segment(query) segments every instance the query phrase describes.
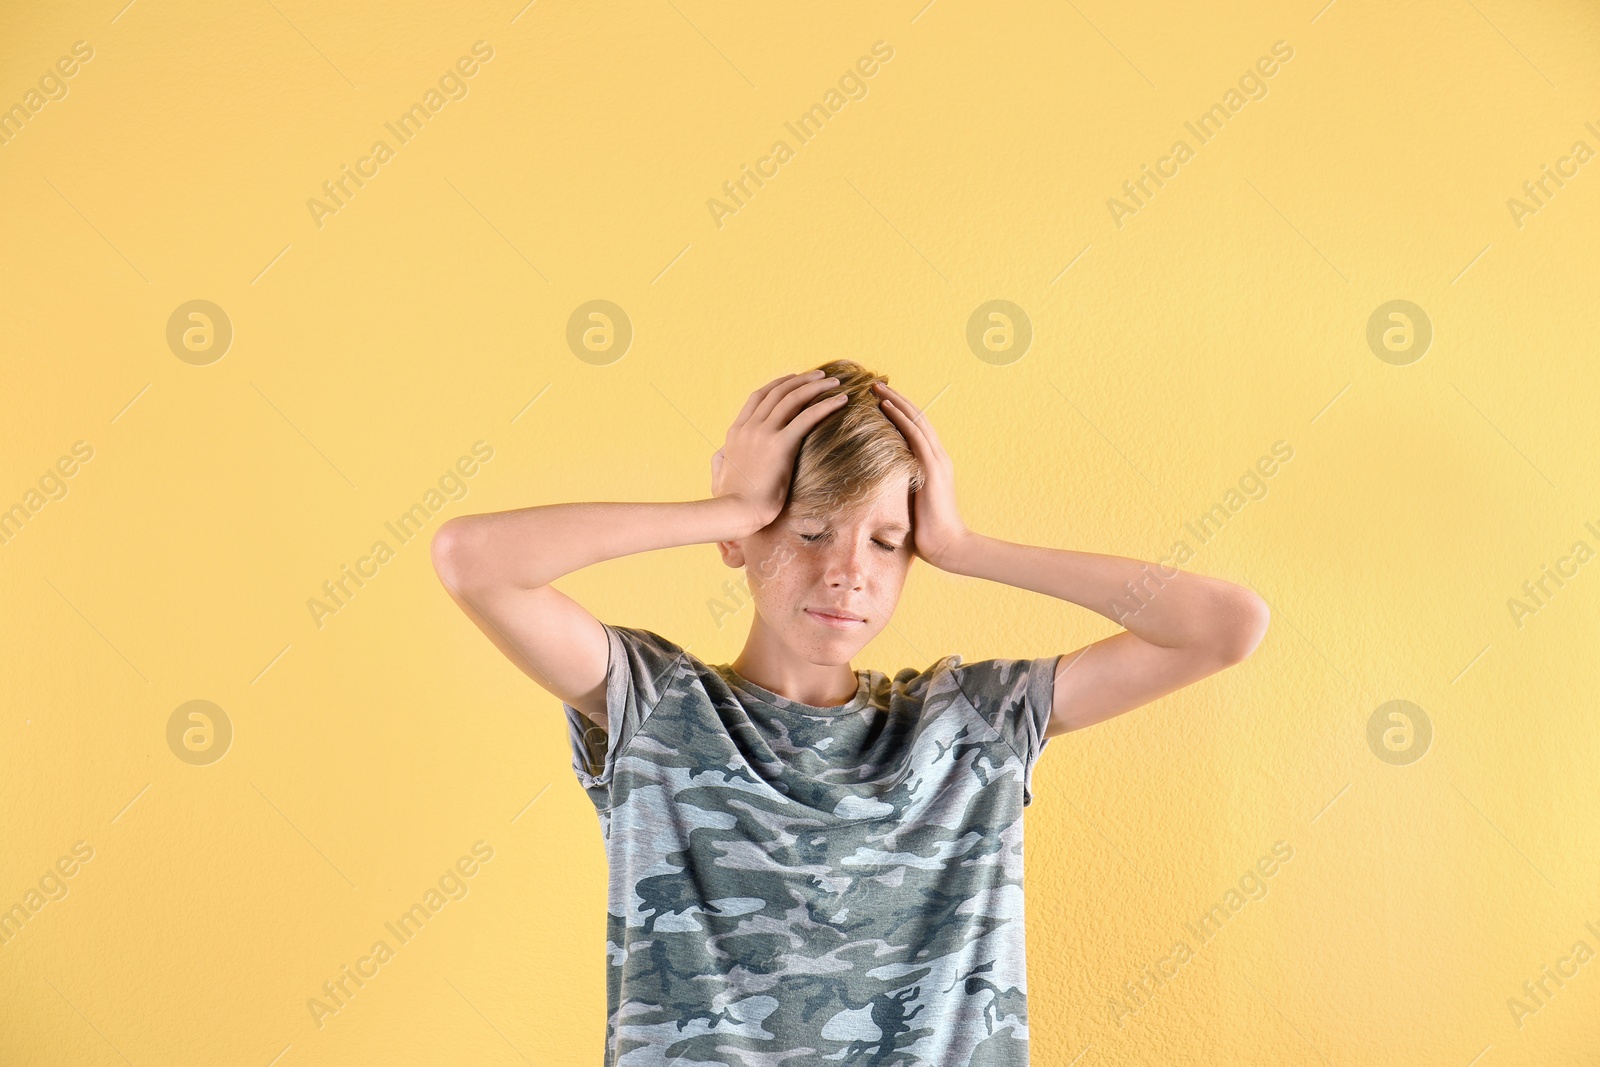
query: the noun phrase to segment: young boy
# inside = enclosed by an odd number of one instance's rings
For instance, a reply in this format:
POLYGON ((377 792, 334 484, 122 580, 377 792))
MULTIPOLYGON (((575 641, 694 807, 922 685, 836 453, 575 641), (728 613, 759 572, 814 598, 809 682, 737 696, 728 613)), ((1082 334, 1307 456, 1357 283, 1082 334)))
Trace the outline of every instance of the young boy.
POLYGON ((1126 558, 1009 543, 968 530, 957 511, 952 462, 927 420, 882 377, 847 360, 779 378, 752 392, 713 459, 712 497, 689 502, 557 504, 451 519, 435 533, 432 560, 451 597, 515 664, 563 702, 576 775, 598 810, 609 861, 606 1067, 706 1063, 774 1064, 1023 1065, 1028 1061, 1023 890, 1023 808, 1032 802, 1031 772, 1049 737, 1115 717, 1245 659, 1262 638, 1269 618, 1264 601, 1243 587, 1126 558), (937 567, 1055 596, 1111 617, 1127 629, 1066 655, 964 664, 954 655, 894 674, 852 668, 851 659, 889 624, 914 557, 937 567), (549 583, 577 569, 635 552, 715 541, 727 566, 746 569, 755 608, 744 649, 731 664, 710 665, 653 631, 602 623, 549 583))

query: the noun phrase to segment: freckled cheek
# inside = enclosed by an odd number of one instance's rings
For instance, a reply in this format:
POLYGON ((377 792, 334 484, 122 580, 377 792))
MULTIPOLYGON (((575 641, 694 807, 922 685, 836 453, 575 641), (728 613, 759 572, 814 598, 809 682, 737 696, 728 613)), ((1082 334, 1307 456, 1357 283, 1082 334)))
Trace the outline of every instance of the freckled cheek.
POLYGON ((880 599, 887 601, 891 604, 897 603, 903 591, 906 580, 906 576, 903 570, 897 570, 893 573, 884 575, 879 585, 880 599))
POLYGON ((800 558, 789 558, 782 566, 774 567, 770 577, 763 585, 761 592, 767 603, 776 606, 793 605, 807 590, 816 588, 820 581, 820 572, 814 573, 817 569, 800 558))

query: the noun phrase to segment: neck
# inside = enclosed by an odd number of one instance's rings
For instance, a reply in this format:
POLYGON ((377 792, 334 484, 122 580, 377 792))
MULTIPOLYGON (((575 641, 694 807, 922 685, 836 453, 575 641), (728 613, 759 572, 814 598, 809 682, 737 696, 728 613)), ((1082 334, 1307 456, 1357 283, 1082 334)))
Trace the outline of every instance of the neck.
POLYGON ((791 649, 778 635, 765 626, 758 615, 752 626, 743 651, 729 666, 743 678, 784 698, 817 707, 834 707, 848 703, 856 696, 860 680, 850 663, 815 663, 791 649))

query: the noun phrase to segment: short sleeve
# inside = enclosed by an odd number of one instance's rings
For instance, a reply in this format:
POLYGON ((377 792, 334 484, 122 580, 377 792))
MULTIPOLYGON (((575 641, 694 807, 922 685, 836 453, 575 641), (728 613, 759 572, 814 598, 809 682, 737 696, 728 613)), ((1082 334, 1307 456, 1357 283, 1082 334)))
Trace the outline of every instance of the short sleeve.
POLYGON ((685 654, 681 647, 653 632, 635 628, 614 626, 601 622, 609 645, 605 683, 607 724, 603 728, 570 704, 564 704, 574 771, 586 790, 604 790, 609 786, 617 757, 660 701, 678 664, 685 654))
POLYGON ((992 659, 954 667, 952 672, 961 691, 979 714, 996 729, 1021 761, 1024 808, 1032 803, 1032 775, 1034 767, 1049 739, 1044 736, 1052 713, 1055 673, 1061 655, 1033 659, 992 659))

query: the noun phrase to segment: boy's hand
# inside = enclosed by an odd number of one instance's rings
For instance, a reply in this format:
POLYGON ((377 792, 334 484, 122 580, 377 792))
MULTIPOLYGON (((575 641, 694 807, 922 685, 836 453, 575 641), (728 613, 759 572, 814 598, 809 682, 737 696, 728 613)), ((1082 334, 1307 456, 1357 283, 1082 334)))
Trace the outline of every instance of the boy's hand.
POLYGON ((729 429, 725 445, 712 456, 712 496, 736 497, 748 508, 752 534, 776 520, 786 501, 795 460, 802 438, 824 418, 843 407, 849 394, 842 392, 820 399, 816 399, 839 384, 837 378, 824 378, 820 369, 778 378, 753 392, 729 429))
POLYGON ((952 461, 926 417, 904 397, 885 383, 877 382, 874 386, 882 408, 907 441, 924 470, 924 486, 913 495, 914 548, 917 554, 935 566, 948 570, 952 554, 970 533, 960 516, 956 501, 952 461))

